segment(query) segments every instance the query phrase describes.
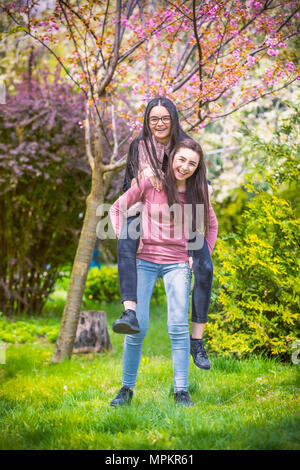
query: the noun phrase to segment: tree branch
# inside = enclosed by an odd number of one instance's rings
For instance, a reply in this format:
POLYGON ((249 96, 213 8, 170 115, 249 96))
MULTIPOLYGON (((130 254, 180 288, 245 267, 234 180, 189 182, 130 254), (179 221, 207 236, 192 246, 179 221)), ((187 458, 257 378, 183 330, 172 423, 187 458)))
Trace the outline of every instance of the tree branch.
MULTIPOLYGON (((192 68, 188 75, 176 84, 175 84, 173 88, 173 92, 174 92, 181 88, 198 70, 198 64, 195 64, 192 68)), ((273 1, 274 0, 272 0, 268 3, 266 2, 262 9, 246 23, 239 29, 238 34, 239 34, 257 19, 267 8, 273 1)), ((222 49, 235 38, 234 37, 233 35, 225 41, 222 47, 222 49)), ((203 65, 203 66, 207 64, 210 59, 215 55, 215 52, 212 52, 203 65)))
POLYGON ((101 163, 100 165, 101 171, 104 175, 104 173, 118 170, 122 169, 126 166, 127 154, 126 152, 126 154, 122 156, 119 160, 114 163, 110 164, 105 164, 101 163))
POLYGON ((89 100, 87 100, 86 105, 86 114, 84 123, 85 131, 85 141, 86 153, 88 160, 89 163, 93 172, 95 165, 94 158, 92 154, 91 142, 90 123, 90 107, 89 100))
POLYGON ((178 63, 178 65, 176 71, 176 76, 178 76, 184 69, 192 54, 196 48, 197 46, 197 44, 193 44, 187 54, 183 62, 184 63, 181 63, 183 59, 189 44, 187 44, 183 54, 182 55, 178 63))
POLYGON ((111 107, 112 123, 113 141, 114 141, 113 152, 110 162, 112 164, 115 160, 118 154, 118 150, 119 148, 117 134, 115 117, 114 108, 114 103, 112 103, 111 107))
POLYGON ((208 115, 209 118, 215 119, 219 119, 227 116, 233 113, 252 102, 253 102, 261 98, 270 94, 274 94, 287 87, 295 81, 297 80, 297 76, 295 78, 286 83, 279 88, 275 90, 272 90, 259 95, 252 99, 241 104, 232 110, 222 115, 212 116, 213 115, 208 115))
POLYGON ((194 33, 197 45, 199 60, 198 69, 199 73, 200 91, 201 93, 203 88, 202 79, 202 50, 200 42, 197 28, 196 11, 196 0, 193 0, 193 18, 192 18, 194 33))
POLYGON ((3 7, 0 4, 0 8, 13 20, 13 22, 19 26, 21 26, 23 31, 29 36, 36 41, 37 41, 44 47, 54 56, 65 72, 69 77, 76 85, 79 88, 83 91, 87 98, 87 94, 85 90, 81 88, 81 86, 72 76, 61 60, 53 50, 45 43, 40 39, 34 35, 27 29, 8 11, 3 7))
POLYGON ((122 8, 121 0, 116 0, 116 16, 115 35, 113 51, 112 59, 109 65, 105 75, 100 83, 98 89, 98 93, 100 97, 103 94, 107 86, 111 81, 117 65, 118 64, 120 44, 121 44, 120 39, 120 33, 121 11, 121 6, 122 8))
MULTIPOLYGON (((130 55, 142 44, 149 39, 146 37, 140 40, 126 52, 119 57, 118 62, 119 63, 126 59, 129 55, 130 55)), ((176 19, 165 25, 164 24, 168 19, 169 18, 165 18, 158 27, 158 28, 151 32, 149 36, 152 36, 163 30, 174 23, 180 20, 181 18, 176 19)))

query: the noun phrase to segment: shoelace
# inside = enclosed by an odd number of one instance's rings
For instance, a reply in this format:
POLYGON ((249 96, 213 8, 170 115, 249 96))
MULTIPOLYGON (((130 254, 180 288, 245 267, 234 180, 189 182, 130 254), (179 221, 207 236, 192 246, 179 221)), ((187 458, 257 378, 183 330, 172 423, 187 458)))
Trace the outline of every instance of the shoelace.
POLYGON ((198 343, 197 346, 197 355, 199 352, 201 356, 205 358, 207 358, 207 354, 205 350, 204 345, 203 343, 198 343))
POLYGON ((181 390, 183 391, 176 392, 177 397, 178 396, 181 396, 187 398, 189 397, 188 392, 181 390))
POLYGON ((118 393, 116 398, 120 398, 127 394, 129 395, 129 391, 131 390, 128 389, 123 387, 123 389, 122 387, 118 393))

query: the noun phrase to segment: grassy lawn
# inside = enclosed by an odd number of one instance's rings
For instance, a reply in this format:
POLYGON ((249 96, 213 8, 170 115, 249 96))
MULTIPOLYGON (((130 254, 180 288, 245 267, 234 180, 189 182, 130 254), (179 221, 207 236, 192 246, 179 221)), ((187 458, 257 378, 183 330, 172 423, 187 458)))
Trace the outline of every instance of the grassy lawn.
MULTIPOLYGON (((6 350, 6 364, 0 364, 0 449, 149 449, 177 450, 210 449, 300 449, 299 376, 299 365, 286 364, 260 357, 247 360, 210 356, 212 367, 208 372, 196 368, 191 359, 190 366, 189 392, 196 406, 190 408, 179 408, 175 406, 172 393, 173 382, 170 341, 167 331, 165 306, 154 306, 151 311, 150 326, 144 345, 137 385, 131 406, 114 409, 108 404, 121 386, 123 336, 112 333, 111 324, 120 315, 120 303, 99 307, 108 311, 109 334, 115 350, 101 354, 73 355, 72 359, 56 365, 50 365, 55 344, 42 337, 37 337, 33 343, 9 344, 6 350)), ((58 311, 64 302, 58 295, 55 305, 48 302, 43 319, 27 318, 27 324, 59 326, 58 311)))

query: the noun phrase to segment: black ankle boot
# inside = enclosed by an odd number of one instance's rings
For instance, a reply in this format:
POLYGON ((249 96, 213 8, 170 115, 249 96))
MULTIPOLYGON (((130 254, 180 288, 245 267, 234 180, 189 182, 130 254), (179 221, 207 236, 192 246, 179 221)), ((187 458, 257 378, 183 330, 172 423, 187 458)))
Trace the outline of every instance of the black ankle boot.
POLYGON ((190 352, 193 358, 193 360, 196 366, 202 369, 210 369, 210 363, 207 356, 204 346, 204 343, 202 339, 192 339, 192 336, 190 339, 190 352))
POLYGON ((130 388, 123 386, 119 391, 115 398, 110 402, 110 406, 117 406, 124 405, 128 404, 129 405, 131 401, 133 396, 133 392, 130 388))
POLYGON ((191 400, 188 392, 183 390, 174 393, 174 398, 177 405, 186 406, 186 407, 193 406, 194 404, 192 400, 191 400))
POLYGON ((115 333, 126 334, 135 334, 140 332, 138 321, 136 317, 136 313, 134 310, 128 309, 123 312, 123 313, 120 319, 117 320, 113 323, 112 328, 115 333))

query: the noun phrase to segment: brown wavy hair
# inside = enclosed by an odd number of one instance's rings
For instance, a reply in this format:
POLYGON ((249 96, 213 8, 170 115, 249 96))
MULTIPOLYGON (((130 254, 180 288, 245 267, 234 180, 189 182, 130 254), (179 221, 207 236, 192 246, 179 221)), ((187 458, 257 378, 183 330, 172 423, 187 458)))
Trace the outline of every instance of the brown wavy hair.
POLYGON ((173 169, 173 163, 175 154, 182 148, 191 149, 199 155, 199 163, 193 175, 186 180, 186 203, 192 205, 192 230, 196 232, 196 204, 204 204, 204 234, 209 230, 209 199, 206 175, 206 168, 202 149, 199 143, 189 137, 177 143, 171 153, 168 164, 168 168, 164 180, 164 186, 167 196, 169 207, 170 207, 175 203, 179 203, 177 184, 173 169))

